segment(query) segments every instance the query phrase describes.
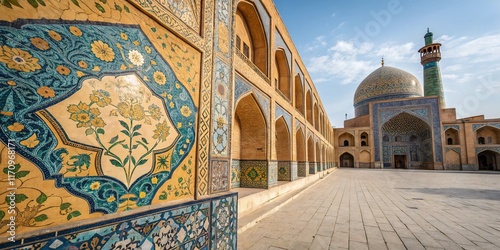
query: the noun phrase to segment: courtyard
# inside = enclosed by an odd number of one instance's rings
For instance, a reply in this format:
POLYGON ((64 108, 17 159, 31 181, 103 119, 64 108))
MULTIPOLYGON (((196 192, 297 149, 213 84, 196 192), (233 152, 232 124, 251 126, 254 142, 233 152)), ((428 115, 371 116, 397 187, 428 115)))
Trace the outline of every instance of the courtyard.
POLYGON ((281 206, 278 211, 264 218, 245 231, 241 230, 238 235, 238 249, 425 249, 500 249, 500 172, 469 172, 410 170, 398 170, 350 169, 340 168, 312 185, 292 200, 281 206))

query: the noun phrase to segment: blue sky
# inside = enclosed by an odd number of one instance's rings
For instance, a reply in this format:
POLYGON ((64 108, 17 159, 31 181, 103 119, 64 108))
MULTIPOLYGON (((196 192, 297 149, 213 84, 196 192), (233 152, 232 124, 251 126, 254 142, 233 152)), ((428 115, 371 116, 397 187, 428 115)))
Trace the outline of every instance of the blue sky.
POLYGON ((488 118, 500 118, 500 1, 489 0, 465 1, 396 0, 366 1, 315 0, 311 1, 295 0, 274 0, 276 6, 312 79, 315 84, 332 125, 336 127, 342 127, 346 112, 349 118, 354 117, 353 98, 356 88, 365 77, 380 66, 382 55, 385 60, 385 65, 402 69, 415 75, 423 86, 422 71, 418 51, 424 44, 424 36, 428 27, 434 35, 434 42, 442 43, 442 59, 440 63, 447 107, 457 108, 457 118, 483 114, 488 118))

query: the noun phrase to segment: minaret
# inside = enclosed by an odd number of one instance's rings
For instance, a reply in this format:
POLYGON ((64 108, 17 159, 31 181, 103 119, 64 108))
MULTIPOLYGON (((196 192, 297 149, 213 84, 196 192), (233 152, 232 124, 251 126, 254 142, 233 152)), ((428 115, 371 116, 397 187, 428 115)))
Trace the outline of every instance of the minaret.
POLYGON ((440 43, 433 43, 433 33, 428 30, 424 37, 425 41, 425 46, 418 51, 421 57, 421 63, 424 69, 424 96, 440 96, 440 108, 446 108, 443 88, 440 71, 439 64, 440 59, 441 61, 440 43))

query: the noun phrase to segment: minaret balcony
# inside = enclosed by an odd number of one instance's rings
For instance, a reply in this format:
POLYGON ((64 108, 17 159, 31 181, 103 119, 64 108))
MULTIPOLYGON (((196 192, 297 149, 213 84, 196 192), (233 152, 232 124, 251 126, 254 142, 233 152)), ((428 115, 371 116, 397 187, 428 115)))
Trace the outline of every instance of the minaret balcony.
POLYGON ((421 64, 423 65, 429 62, 438 61, 442 60, 441 59, 441 53, 439 52, 431 52, 421 55, 421 64))

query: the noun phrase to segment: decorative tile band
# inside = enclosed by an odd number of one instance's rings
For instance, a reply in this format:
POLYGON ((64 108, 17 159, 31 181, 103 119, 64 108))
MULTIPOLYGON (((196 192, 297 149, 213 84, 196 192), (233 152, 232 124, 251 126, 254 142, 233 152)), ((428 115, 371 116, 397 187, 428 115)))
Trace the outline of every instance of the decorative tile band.
POLYGON ((91 224, 40 235, 24 239, 23 244, 19 241, 8 244, 0 244, 0 248, 19 249, 172 249, 223 249, 236 249, 237 235, 237 192, 227 195, 205 199, 171 207, 167 207, 149 210, 136 214, 101 221, 91 224))
POLYGON ((291 162, 287 161, 279 161, 278 164, 278 181, 290 181, 292 180, 291 171, 291 162))
POLYGON ((297 176, 300 177, 305 177, 307 176, 308 162, 298 162, 297 165, 297 176))
POLYGON ((268 188, 268 162, 265 160, 240 160, 241 175, 240 176, 240 187, 251 188, 268 188))

